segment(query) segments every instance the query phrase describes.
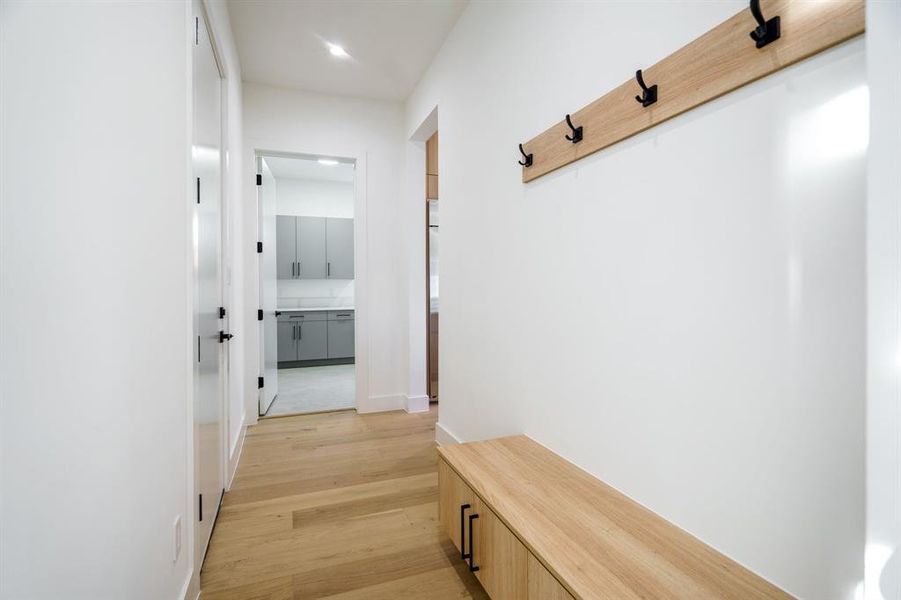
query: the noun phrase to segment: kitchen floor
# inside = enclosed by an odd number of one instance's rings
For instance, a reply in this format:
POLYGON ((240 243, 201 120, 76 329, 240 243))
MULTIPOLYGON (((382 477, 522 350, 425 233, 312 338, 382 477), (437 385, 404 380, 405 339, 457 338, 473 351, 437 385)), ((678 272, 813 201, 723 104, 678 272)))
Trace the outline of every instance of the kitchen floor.
POLYGON ((278 369, 278 394, 265 416, 271 416, 320 412, 355 408, 355 364, 284 369, 278 369))

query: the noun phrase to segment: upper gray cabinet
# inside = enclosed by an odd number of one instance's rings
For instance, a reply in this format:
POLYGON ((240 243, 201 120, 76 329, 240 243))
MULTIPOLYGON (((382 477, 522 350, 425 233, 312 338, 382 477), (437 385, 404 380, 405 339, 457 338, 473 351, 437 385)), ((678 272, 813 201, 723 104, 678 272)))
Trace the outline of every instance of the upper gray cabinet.
POLYGON ((277 279, 354 279, 353 219, 314 217, 300 217, 280 215, 277 218, 276 245, 277 279))
POLYGON ((296 217, 292 216, 288 216, 278 215, 276 223, 276 257, 277 279, 289 279, 296 277, 296 217))
POLYGON ((297 217, 297 277, 303 279, 324 279, 327 275, 326 240, 326 218, 320 217, 297 217))
POLYGON ((337 218, 327 218, 326 224, 327 277, 333 279, 354 279, 353 219, 337 218))

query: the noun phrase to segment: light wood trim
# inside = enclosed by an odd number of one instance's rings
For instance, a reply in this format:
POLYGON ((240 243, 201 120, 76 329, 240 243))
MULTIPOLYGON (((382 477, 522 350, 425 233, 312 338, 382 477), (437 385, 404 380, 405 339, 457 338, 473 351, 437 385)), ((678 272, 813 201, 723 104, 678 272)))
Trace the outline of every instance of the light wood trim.
POLYGON ((572 600, 574 599, 549 571, 530 553, 528 555, 528 600, 572 600))
POLYGON ((439 183, 439 179, 437 175, 429 174, 427 176, 427 200, 437 200, 439 197, 439 192, 438 187, 439 183))
POLYGON ((524 145, 525 152, 533 154, 533 165, 522 169, 522 182, 530 181, 652 127, 682 113, 860 34, 865 30, 864 3, 860 0, 838 0, 819 2, 788 0, 761 0, 762 12, 767 19, 779 15, 781 19, 781 38, 758 50, 748 34, 757 26, 748 9, 744 10, 652 66, 643 68, 643 77, 647 85, 658 85, 658 102, 646 108, 633 99, 641 91, 634 77, 572 115, 574 126, 583 126, 584 139, 574 145, 563 137, 571 131, 563 119, 524 145))
POLYGON ((438 167, 438 133, 437 131, 426 141, 426 174, 437 176, 439 174, 438 167))
POLYGON ((486 441, 438 447, 439 455, 562 585, 576 600, 595 599, 639 600, 650 598, 680 598, 696 600, 724 600, 785 599, 791 596, 674 525, 525 436, 514 436, 486 441))

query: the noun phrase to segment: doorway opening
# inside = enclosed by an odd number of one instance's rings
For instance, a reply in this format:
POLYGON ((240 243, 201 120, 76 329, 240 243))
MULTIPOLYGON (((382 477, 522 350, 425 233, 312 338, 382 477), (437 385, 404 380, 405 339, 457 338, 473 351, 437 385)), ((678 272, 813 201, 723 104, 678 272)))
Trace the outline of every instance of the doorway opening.
POLYGON ((356 160, 329 156, 257 153, 260 236, 260 295, 263 303, 259 313, 262 384, 259 403, 259 416, 270 417, 353 409, 356 405, 355 341, 356 337, 355 300, 354 225, 356 160))
POLYGON ((438 133, 437 131, 426 141, 426 249, 427 309, 428 321, 426 329, 427 333, 427 387, 430 402, 438 402, 439 370, 439 355, 438 351, 439 325, 439 211, 438 146, 438 133))

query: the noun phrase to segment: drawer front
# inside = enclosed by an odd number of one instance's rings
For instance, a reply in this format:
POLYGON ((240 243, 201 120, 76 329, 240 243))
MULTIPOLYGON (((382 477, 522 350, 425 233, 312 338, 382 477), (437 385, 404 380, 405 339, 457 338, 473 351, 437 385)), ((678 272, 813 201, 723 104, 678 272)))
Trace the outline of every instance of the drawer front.
POLYGON ((545 567, 529 552, 528 557, 528 600, 574 600, 573 597, 545 567))
POLYGON ((439 459, 438 464, 439 486, 439 520, 444 531, 462 554, 468 534, 465 528, 468 524, 468 515, 472 514, 476 496, 472 491, 452 469, 448 466, 444 460, 439 459), (468 503, 469 508, 461 508, 468 503), (465 527, 461 531, 461 524, 465 527))
POLYGON ((278 321, 283 322, 316 321, 323 321, 328 320, 327 311, 281 311, 278 317, 278 321))
POLYGON ((477 498, 474 506, 479 517, 475 520, 473 532, 474 541, 472 563, 479 569, 474 573, 492 600, 520 600, 528 597, 528 563, 529 551, 495 514, 477 498))
POLYGON ((354 310, 347 310, 345 311, 328 311, 328 320, 354 320, 354 310))

